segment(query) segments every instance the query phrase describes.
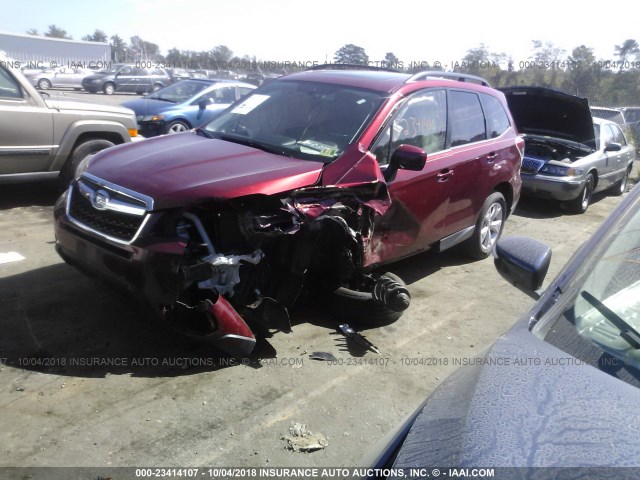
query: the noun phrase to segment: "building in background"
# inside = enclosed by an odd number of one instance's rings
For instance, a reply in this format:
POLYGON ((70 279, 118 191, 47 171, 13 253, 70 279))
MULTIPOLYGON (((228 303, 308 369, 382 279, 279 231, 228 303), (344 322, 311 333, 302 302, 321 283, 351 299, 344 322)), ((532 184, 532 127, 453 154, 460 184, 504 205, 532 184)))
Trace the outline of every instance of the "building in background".
POLYGON ((0 32, 0 50, 15 61, 20 62, 22 67, 31 68, 50 68, 60 66, 80 66, 84 68, 105 68, 111 63, 111 44, 99 42, 78 41, 40 36, 11 34, 0 32))

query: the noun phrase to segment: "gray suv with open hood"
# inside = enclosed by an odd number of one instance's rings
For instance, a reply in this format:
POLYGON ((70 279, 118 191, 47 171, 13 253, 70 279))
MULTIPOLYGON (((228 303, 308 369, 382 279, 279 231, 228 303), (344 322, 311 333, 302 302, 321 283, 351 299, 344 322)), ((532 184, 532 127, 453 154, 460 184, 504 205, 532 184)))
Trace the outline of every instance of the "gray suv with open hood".
POLYGON ((623 194, 636 152, 618 125, 613 122, 592 117, 587 99, 540 87, 509 87, 501 89, 505 94, 517 128, 525 139, 525 152, 521 172, 524 195, 555 199, 567 203, 571 210, 578 213, 586 211, 594 192, 610 189, 613 194, 623 194))

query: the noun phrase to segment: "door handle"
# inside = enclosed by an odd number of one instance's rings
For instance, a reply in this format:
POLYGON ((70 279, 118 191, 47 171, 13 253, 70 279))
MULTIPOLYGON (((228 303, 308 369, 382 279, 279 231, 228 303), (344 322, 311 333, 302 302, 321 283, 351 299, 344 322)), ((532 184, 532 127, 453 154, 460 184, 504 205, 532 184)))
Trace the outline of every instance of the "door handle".
POLYGON ((437 181, 441 183, 446 181, 454 174, 453 170, 447 169, 443 169, 436 175, 437 179, 437 181))
POLYGON ((490 163, 494 161, 497 157, 499 155, 495 152, 493 152, 487 155, 487 161, 490 163))

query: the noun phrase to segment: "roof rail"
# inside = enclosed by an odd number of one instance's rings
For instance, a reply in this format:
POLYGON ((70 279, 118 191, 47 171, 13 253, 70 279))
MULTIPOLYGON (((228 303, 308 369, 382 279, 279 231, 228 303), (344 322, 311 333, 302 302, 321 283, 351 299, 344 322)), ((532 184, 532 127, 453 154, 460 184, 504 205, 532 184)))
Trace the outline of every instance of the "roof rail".
POLYGON ((463 73, 436 71, 423 71, 415 74, 409 78, 406 82, 407 83, 413 82, 426 79, 430 77, 447 79, 465 82, 477 83, 484 86, 490 87, 488 81, 478 76, 463 73))
POLYGON ((333 63, 329 63, 325 64, 315 65, 306 69, 307 71, 320 70, 360 70, 383 71, 398 73, 402 73, 399 70, 391 68, 371 66, 367 65, 359 64, 333 63))

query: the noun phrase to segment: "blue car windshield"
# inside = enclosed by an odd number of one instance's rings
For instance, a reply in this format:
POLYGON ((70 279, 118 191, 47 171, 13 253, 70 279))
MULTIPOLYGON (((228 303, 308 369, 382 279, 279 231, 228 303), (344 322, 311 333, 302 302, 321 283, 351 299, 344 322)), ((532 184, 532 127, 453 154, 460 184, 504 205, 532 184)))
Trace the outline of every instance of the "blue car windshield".
POLYGON ((348 145, 352 143, 369 123, 385 99, 384 93, 340 85, 301 81, 281 80, 265 85, 226 110, 202 129, 207 136, 249 144, 255 147, 278 151, 291 157, 328 163, 342 154, 348 145))
POLYGON ((556 303, 534 329, 534 333, 544 336, 545 340, 575 357, 632 384, 640 386, 640 199, 636 199, 635 203, 624 212, 592 251, 589 256, 560 295, 556 303))
POLYGON ((192 98, 206 88, 212 87, 213 83, 189 80, 184 80, 168 86, 159 90, 154 93, 149 95, 145 98, 160 100, 176 103, 182 103, 192 98))

